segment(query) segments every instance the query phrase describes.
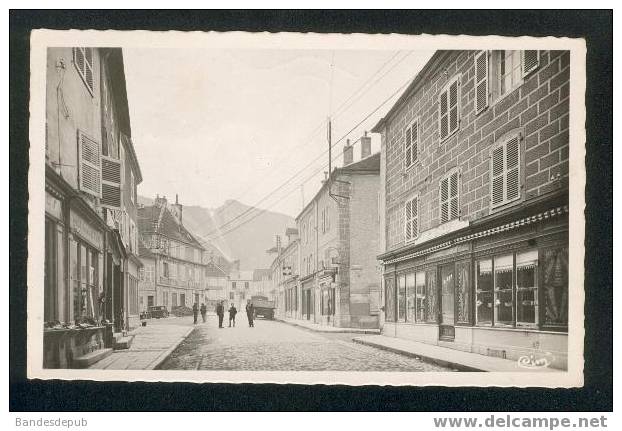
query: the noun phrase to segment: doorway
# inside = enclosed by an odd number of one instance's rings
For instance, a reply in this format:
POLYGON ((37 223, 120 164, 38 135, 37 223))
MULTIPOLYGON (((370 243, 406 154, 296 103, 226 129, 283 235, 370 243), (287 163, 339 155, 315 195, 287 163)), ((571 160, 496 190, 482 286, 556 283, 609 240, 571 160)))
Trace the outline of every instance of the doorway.
POLYGON ((454 264, 441 266, 440 271, 441 283, 440 308, 441 312, 439 330, 439 339, 445 341, 454 341, 455 337, 455 308, 454 304, 455 286, 455 269, 454 264))

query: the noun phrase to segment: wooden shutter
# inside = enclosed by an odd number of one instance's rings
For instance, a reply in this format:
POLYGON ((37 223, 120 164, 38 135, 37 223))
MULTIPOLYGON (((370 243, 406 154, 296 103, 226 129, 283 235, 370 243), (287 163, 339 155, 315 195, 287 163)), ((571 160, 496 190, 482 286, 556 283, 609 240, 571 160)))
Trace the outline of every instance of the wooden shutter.
POLYGON ((440 224, 447 222, 449 219, 449 178, 445 178, 441 180, 440 189, 440 224))
POLYGON ((411 165, 412 151, 412 142, 411 127, 409 127, 405 129, 405 166, 408 167, 411 165))
POLYGON ((458 105, 458 80, 455 80, 450 86, 448 90, 449 108, 449 129, 448 134, 453 133, 458 127, 459 118, 458 105))
POLYGON ((418 159, 418 120, 414 120, 416 121, 411 125, 411 149, 412 147, 411 156, 411 164, 414 164, 418 159))
POLYGON ((441 140, 448 136, 448 93, 445 91, 440 94, 440 136, 441 140))
POLYGON ((91 93, 92 94, 94 90, 93 65, 93 48, 79 48, 73 48, 73 58, 74 64, 76 68, 81 76, 85 84, 91 93))
POLYGON ((489 67, 488 59, 489 57, 487 51, 483 51, 475 55, 475 71, 476 113, 478 113, 485 109, 488 105, 489 83, 488 73, 489 67))
POLYGON ((411 226, 412 238, 416 238, 418 235, 418 197, 416 197, 411 200, 411 226))
POLYGON ((516 199, 520 196, 520 151, 519 140, 518 135, 511 138, 506 145, 506 200, 509 201, 516 199))
POLYGON ((458 184, 458 172, 454 172, 449 178, 449 220, 453 219, 458 218, 459 214, 459 200, 458 193, 459 189, 458 184))
POLYGON ((94 140, 78 129, 78 148, 79 170, 79 186, 81 190, 97 197, 101 197, 100 162, 101 155, 99 143, 94 140))
POLYGON ((504 146, 499 146, 493 150, 491 161, 491 172, 492 176, 491 181, 491 201, 493 207, 504 202, 504 171, 505 173, 504 164, 504 146))
POLYGON ((408 200, 406 203, 405 208, 405 237, 406 241, 407 241, 411 240, 413 236, 412 233, 411 216, 412 218, 412 200, 408 200))
POLYGON ((121 209, 121 172, 122 168, 121 161, 110 157, 102 156, 102 187, 101 202, 102 206, 113 209, 121 209))
POLYGON ((530 73, 536 69, 539 65, 539 51, 535 50, 527 50, 522 52, 522 73, 523 77, 527 76, 530 73))

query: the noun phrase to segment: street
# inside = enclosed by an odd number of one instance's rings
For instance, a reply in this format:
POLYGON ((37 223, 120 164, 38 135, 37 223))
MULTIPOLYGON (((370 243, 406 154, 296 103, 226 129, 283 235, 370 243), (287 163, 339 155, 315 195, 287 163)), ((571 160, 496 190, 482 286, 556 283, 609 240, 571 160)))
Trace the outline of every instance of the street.
POLYGON ((357 344, 350 340, 357 334, 339 333, 321 333, 295 327, 281 322, 259 319, 255 321, 255 327, 250 328, 244 315, 238 315, 236 327, 229 328, 225 320, 225 328, 219 329, 215 316, 209 316, 207 324, 199 324, 192 334, 176 348, 157 369, 212 370, 316 371, 406 371, 410 372, 451 371, 451 369, 423 362, 417 359, 357 344))

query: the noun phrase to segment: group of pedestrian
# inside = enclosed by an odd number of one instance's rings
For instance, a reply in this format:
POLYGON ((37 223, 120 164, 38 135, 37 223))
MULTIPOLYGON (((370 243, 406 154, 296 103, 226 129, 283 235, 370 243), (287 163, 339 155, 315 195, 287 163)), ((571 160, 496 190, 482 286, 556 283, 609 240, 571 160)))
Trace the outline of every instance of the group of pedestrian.
MULTIPOLYGON (((248 300, 246 306, 246 311, 249 327, 254 327, 254 307, 250 300, 248 300)), ((223 327, 224 312, 225 308, 224 305, 224 301, 219 301, 216 307, 216 313, 218 317, 219 324, 219 328, 223 327)), ((229 315, 229 327, 235 327, 236 320, 235 322, 236 315, 238 311, 234 304, 232 303, 228 311, 229 315)))
POLYGON ((206 318, 207 308, 206 306, 203 302, 199 308, 198 302, 193 305, 193 310, 194 324, 197 324, 198 320, 198 315, 199 311, 200 311, 203 323, 206 323, 206 318))

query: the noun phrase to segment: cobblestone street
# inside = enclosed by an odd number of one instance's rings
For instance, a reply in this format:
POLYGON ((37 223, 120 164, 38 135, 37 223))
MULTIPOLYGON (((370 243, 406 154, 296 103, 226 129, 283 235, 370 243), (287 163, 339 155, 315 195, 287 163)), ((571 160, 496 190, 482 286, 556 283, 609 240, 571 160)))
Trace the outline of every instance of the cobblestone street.
POLYGON ((316 333, 280 322, 264 320, 257 320, 254 328, 249 328, 245 316, 241 316, 235 328, 218 329, 215 317, 211 315, 207 324, 200 325, 158 368, 163 369, 238 370, 297 371, 408 371, 412 372, 451 371, 450 369, 420 361, 416 359, 366 346, 355 344, 351 340, 356 334, 346 334, 316 333))

